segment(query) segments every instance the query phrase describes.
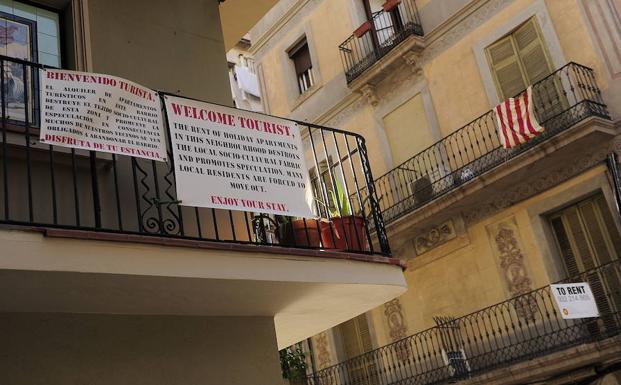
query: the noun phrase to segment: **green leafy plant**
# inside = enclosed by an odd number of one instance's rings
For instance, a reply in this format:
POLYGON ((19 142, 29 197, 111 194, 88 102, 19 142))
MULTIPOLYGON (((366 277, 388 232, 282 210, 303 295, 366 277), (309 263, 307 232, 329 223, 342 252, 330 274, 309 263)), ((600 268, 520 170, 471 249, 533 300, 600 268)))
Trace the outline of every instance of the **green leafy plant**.
POLYGON ((305 355, 300 347, 289 347, 279 351, 282 376, 284 379, 293 380, 299 379, 305 375, 307 366, 306 363, 305 355))
POLYGON ((349 198, 345 192, 342 186, 338 180, 335 181, 336 192, 331 190, 329 192, 333 207, 329 209, 331 217, 344 217, 352 215, 352 211, 351 206, 349 202, 349 198))

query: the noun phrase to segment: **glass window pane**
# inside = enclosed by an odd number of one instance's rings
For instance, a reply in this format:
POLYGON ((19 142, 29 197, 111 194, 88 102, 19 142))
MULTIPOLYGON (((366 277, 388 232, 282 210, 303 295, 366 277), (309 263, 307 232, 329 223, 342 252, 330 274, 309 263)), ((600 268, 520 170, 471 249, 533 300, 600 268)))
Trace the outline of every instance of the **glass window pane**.
POLYGON ((45 53, 57 55, 59 54, 59 49, 58 38, 56 37, 40 33, 38 35, 38 50, 40 54, 45 53))
POLYGON ((50 66, 56 67, 60 67, 60 61, 59 56, 46 53, 40 53, 39 56, 39 63, 50 66))
POLYGON ((37 32, 52 36, 59 36, 58 30, 59 22, 59 18, 58 14, 53 12, 41 9, 37 9, 37 32))
POLYGON ((0 11, 3 12, 11 14, 13 13, 13 1, 11 0, 0 0, 0 11))
POLYGON ((1 19, 0 17, 0 54, 7 56, 7 38, 8 32, 7 27, 7 23, 6 19, 1 19))
POLYGON ((15 0, 13 10, 14 8, 14 15, 29 19, 35 21, 36 21, 36 16, 37 8, 33 6, 21 3, 20 3, 16 1, 15 0))

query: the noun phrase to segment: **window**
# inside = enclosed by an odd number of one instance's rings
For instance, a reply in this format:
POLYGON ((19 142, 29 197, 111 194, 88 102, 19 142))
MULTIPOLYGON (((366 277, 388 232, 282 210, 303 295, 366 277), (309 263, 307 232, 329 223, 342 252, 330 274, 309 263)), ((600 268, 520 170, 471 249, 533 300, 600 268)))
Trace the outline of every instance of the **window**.
POLYGON ((545 45, 538 26, 533 17, 513 32, 493 44, 486 49, 488 60, 490 64, 498 92, 502 99, 513 97, 530 85, 543 79, 553 71, 548 58, 545 45))
MULTIPOLYGON (((9 57, 43 64, 60 68, 61 63, 60 59, 59 14, 54 12, 38 7, 10 0, 0 0, 0 54, 9 57)), ((5 117, 9 122, 19 125, 27 120, 31 125, 37 121, 36 107, 38 103, 38 96, 36 92, 37 70, 34 66, 25 66, 20 63, 7 59, 2 61, 4 76, 5 91, 1 98, 4 105, 5 117)))
POLYGON ((312 64, 308 45, 305 38, 292 47, 288 52, 289 57, 293 62, 295 70, 300 94, 302 94, 314 85, 314 80, 312 70, 312 64))
POLYGON ((59 16, 56 12, 11 0, 0 0, 0 53, 6 56, 24 59, 55 67, 61 67, 59 22, 59 16))
MULTIPOLYGON (((603 194, 599 193, 595 196, 577 203, 554 214, 550 218, 551 227, 567 274, 571 276, 590 270, 619 258, 621 250, 621 237, 617 229, 603 194)), ((621 300, 618 296, 613 298, 607 298, 604 289, 609 293, 621 285, 621 278, 614 269, 607 269, 602 274, 595 273, 586 275, 601 313, 610 314, 612 309, 621 310, 621 300)), ((611 320, 602 319, 604 323, 611 320)))

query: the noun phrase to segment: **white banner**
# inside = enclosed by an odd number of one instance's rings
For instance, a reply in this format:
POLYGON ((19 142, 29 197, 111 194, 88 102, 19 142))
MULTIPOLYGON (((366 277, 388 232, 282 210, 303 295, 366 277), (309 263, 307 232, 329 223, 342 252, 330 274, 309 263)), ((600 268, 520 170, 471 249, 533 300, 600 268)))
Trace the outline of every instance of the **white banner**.
POLYGON ((563 319, 573 319, 584 318, 599 317, 598 309, 589 284, 583 283, 559 284, 550 284, 551 290, 563 319))
POLYGON ((40 134, 40 142, 52 145, 113 153, 162 161, 166 161, 166 146, 160 100, 157 92, 124 79, 108 75, 52 69, 41 69, 40 74, 41 127, 40 134))
POLYGON ((252 112, 165 95, 165 105, 170 132, 175 168, 177 195, 182 205, 258 212, 303 217, 314 217, 312 210, 313 199, 308 171, 306 167, 299 128, 294 122, 252 112))

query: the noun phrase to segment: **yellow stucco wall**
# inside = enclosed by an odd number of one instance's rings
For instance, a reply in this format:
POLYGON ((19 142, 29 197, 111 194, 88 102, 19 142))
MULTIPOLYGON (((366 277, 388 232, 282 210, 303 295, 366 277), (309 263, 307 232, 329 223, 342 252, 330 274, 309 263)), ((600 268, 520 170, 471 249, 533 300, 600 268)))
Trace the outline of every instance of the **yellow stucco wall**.
MULTIPOLYGON (((496 223, 514 218, 518 228, 518 241, 532 289, 542 287, 555 280, 545 263, 560 266, 560 261, 547 261, 537 239, 542 236, 534 226, 529 209, 545 200, 558 195, 580 184, 602 175, 607 169, 603 165, 597 167, 534 197, 517 204, 465 229, 465 233, 443 245, 419 256, 415 256, 414 248, 409 249, 408 269, 405 274, 410 289, 400 297, 408 329, 409 335, 433 326, 433 316, 443 315, 456 317, 465 315, 493 304, 501 302, 511 297, 506 287, 506 280, 503 274, 498 256, 493 252, 493 240, 488 233, 488 227, 496 223)), ((378 335, 378 343, 382 344, 391 343, 389 329, 383 313, 384 309, 380 307, 369 313, 378 335)))
POLYGON ((259 54, 265 88, 264 97, 268 99, 269 111, 272 115, 282 116, 289 116, 303 100, 299 96, 293 64, 286 54, 287 49, 302 37, 306 35, 310 48, 315 84, 312 92, 343 73, 342 66, 337 47, 353 29, 349 14, 349 10, 346 1, 328 0, 315 4, 307 4, 305 9, 297 14, 295 21, 290 21, 285 27, 281 29, 277 38, 270 40, 270 46, 266 49, 259 49, 259 54))
MULTIPOLYGON (((551 25, 546 25, 558 39, 563 58, 554 57, 560 65, 573 61, 592 68, 596 76, 597 84, 604 93, 611 91, 606 102, 613 108, 621 103, 621 96, 617 95, 600 53, 594 43, 579 0, 514 0, 453 43, 443 43, 444 35, 438 37, 425 49, 434 53, 424 58, 422 75, 432 100, 433 108, 424 108, 417 99, 406 99, 390 109, 384 107, 403 95, 390 88, 399 84, 377 85, 379 103, 376 107, 365 101, 350 102, 360 96, 345 93, 341 102, 346 112, 334 112, 336 127, 362 134, 366 139, 373 172, 376 177, 430 145, 430 132, 435 128, 443 138, 492 108, 485 86, 475 49, 492 34, 510 24, 533 8, 543 4, 551 25), (398 141, 384 133, 394 127, 408 140, 398 141), (413 122, 411 117, 425 110, 426 118, 413 122), (390 152, 392 160, 385 156, 390 152)), ((529 208, 604 171, 599 167, 490 217, 470 227, 447 244, 410 260, 406 276, 411 289, 400 298, 409 334, 434 326, 432 317, 438 315, 461 316, 511 297, 488 230, 500 221, 513 221, 516 226, 527 272, 533 289, 543 286, 554 278, 549 269, 550 257, 540 249, 541 237, 529 213, 529 208)), ((322 98, 322 89, 333 82, 345 83, 337 46, 354 30, 346 0, 324 0, 308 13, 302 21, 285 27, 288 31, 285 38, 274 41, 272 46, 262 53, 265 80, 271 113, 285 115, 305 109, 314 98, 322 98), (321 77, 318 90, 305 101, 293 100, 283 90, 291 80, 283 71, 282 53, 303 28, 304 23, 310 25, 321 77)), ((380 346, 392 342, 383 306, 366 313, 375 331, 375 342, 380 346)), ((442 0, 417 0, 417 6, 421 9, 442 0)), ((324 113, 335 107, 326 101, 324 113)), ((621 0, 613 0, 620 11, 621 0)), ((424 31, 428 35, 440 31, 424 31)), ((409 255, 414 258, 413 246, 409 255)), ((416 79, 409 84, 418 84, 416 79)))
POLYGON ((400 164, 407 160, 412 154, 423 150, 429 146, 434 142, 432 135, 430 131, 428 119, 425 113, 422 96, 418 94, 402 104, 383 118, 384 127, 392 155, 392 160, 393 164, 400 164))

